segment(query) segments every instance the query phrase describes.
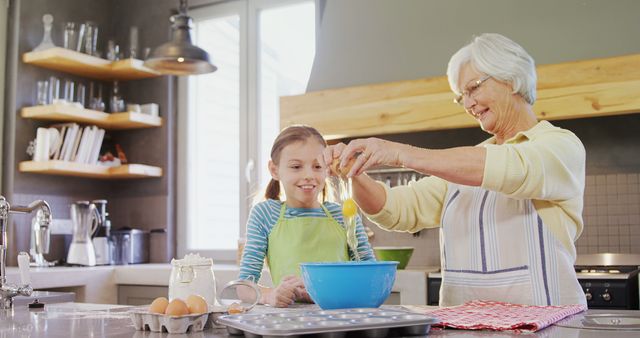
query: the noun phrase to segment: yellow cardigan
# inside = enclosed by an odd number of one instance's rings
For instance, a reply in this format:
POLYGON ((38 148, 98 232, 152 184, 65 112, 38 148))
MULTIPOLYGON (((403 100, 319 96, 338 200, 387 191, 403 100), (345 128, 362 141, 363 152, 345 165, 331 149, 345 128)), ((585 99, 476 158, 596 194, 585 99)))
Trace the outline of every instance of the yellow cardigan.
MULTIPOLYGON (((574 242, 583 230, 582 210, 585 181, 585 149, 578 137, 570 131, 557 127, 546 121, 541 121, 529 130, 518 133, 501 145, 496 145, 493 137, 478 145, 487 149, 482 188, 502 193, 514 199, 531 199, 543 222, 575 259, 576 253, 574 242)), ((431 176, 405 186, 390 188, 381 183, 385 188, 387 198, 383 209, 375 215, 365 215, 381 227, 389 230, 415 232, 425 228, 439 227, 443 203, 447 192, 447 182, 437 177, 431 176)))

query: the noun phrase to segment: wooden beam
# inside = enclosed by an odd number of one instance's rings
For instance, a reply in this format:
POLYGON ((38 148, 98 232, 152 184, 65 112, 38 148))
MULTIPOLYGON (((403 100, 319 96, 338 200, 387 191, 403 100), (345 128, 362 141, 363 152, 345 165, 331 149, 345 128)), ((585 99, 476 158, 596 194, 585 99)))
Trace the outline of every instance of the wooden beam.
MULTIPOLYGON (((478 126, 477 122, 465 113, 463 109, 452 102, 453 95, 449 88, 446 77, 430 78, 318 91, 296 96, 282 97, 280 101, 281 127, 298 123, 308 124, 315 127, 329 139, 421 131, 460 128, 478 126)), ((640 54, 538 66, 538 99, 533 108, 540 118, 549 120, 592 117, 640 112, 640 54)))

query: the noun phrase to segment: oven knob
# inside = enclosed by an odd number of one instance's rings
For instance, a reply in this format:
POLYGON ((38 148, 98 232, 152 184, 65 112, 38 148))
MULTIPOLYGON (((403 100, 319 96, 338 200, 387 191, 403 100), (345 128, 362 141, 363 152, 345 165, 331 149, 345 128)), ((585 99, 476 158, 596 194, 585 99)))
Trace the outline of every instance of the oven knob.
POLYGON ((605 292, 605 293, 602 294, 602 298, 603 300, 608 302, 611 301, 611 297, 612 298, 607 289, 605 292))
POLYGON ((587 301, 591 301, 593 297, 591 293, 592 292, 587 291, 586 290, 585 295, 587 301))

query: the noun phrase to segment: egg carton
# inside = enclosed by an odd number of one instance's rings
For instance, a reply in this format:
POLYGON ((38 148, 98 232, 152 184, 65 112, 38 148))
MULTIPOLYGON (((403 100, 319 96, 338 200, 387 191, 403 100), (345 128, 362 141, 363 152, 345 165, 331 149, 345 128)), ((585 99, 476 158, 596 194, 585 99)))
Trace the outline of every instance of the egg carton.
POLYGON ((230 335, 243 335, 247 338, 274 338, 283 337, 292 338, 312 334, 319 338, 343 338, 349 336, 369 338, 377 338, 391 336, 406 336, 425 335, 429 332, 431 325, 439 322, 436 318, 425 315, 397 309, 392 310, 381 308, 358 308, 354 309, 326 310, 280 312, 256 314, 223 315, 218 318, 218 322, 227 326, 227 330, 230 335))
POLYGON ((217 318, 227 312, 212 311, 202 314, 193 314, 178 316, 174 316, 152 313, 145 310, 134 310, 129 312, 132 321, 136 330, 159 332, 177 333, 198 332, 211 327, 216 328, 225 327, 217 323, 217 318))

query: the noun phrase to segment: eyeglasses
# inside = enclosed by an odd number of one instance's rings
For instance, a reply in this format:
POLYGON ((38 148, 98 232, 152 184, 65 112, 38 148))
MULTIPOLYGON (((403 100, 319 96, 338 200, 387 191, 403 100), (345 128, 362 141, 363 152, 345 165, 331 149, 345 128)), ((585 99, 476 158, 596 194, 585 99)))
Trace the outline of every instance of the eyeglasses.
POLYGON ((463 105, 463 100, 465 96, 468 97, 472 97, 476 91, 484 82, 490 78, 492 77, 488 75, 477 80, 470 86, 459 95, 456 96, 453 101, 459 105, 463 105))

